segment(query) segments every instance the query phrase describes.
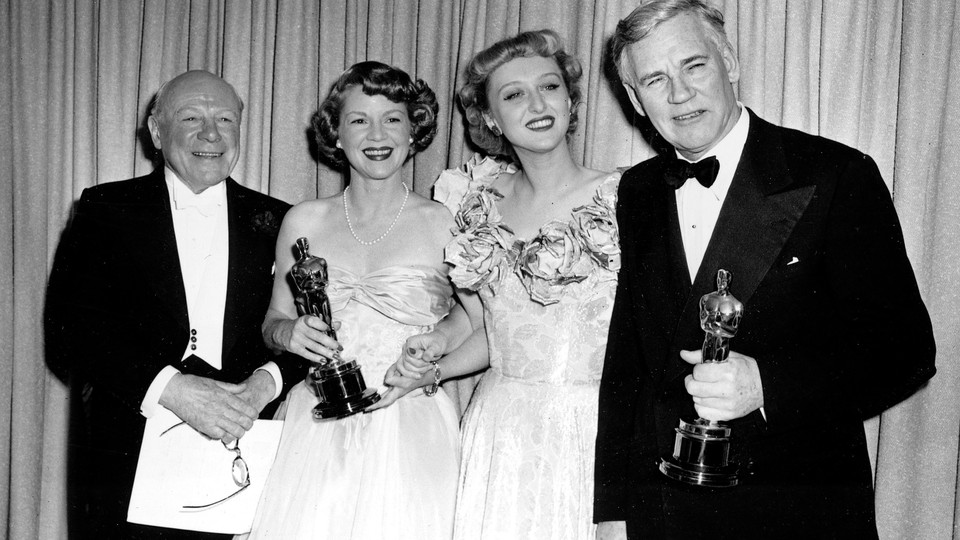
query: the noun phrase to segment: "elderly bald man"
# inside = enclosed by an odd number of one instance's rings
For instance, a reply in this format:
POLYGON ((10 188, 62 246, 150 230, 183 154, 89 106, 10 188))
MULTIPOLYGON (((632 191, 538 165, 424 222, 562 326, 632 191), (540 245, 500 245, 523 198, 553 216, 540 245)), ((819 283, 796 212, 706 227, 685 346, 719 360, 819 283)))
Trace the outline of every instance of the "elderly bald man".
POLYGON ((220 77, 204 71, 188 71, 161 86, 147 122, 154 146, 162 153, 164 164, 147 176, 85 188, 59 249, 48 288, 47 329, 48 363, 70 373, 76 406, 71 429, 70 497, 71 538, 207 538, 211 535, 127 524, 126 516, 145 420, 164 406, 205 436, 229 442, 242 436, 260 414, 305 373, 300 365, 290 362, 275 363, 262 341, 260 326, 271 295, 274 249, 279 226, 290 205, 244 187, 229 177, 239 157, 243 104, 234 88, 220 77))

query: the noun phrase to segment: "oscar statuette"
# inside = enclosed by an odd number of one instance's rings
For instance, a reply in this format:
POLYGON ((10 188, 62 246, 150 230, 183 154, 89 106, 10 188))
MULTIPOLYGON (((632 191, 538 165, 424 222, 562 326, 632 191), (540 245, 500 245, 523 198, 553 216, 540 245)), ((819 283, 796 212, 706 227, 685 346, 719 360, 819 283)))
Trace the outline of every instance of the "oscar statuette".
MULTIPOLYGON (((380 395, 373 389, 368 389, 356 361, 342 359, 335 353, 335 359, 325 364, 313 367, 308 376, 308 381, 321 402, 313 408, 313 414, 316 419, 342 418, 361 411, 380 400, 380 395)), ((328 280, 327 264, 325 259, 309 255, 309 245, 306 237, 297 238, 296 246, 300 254, 298 259, 291 268, 291 276, 297 290, 295 296, 298 314, 302 316, 307 314, 319 317, 329 327, 328 334, 336 340, 336 335, 333 329, 330 302, 325 290, 328 280)))
MULTIPOLYGON (((738 484, 738 465, 729 460, 729 442, 731 428, 722 422, 699 418, 690 423, 680 419, 672 455, 662 458, 659 469, 667 477, 692 485, 711 487, 732 487, 738 484)), ((729 340, 735 335, 743 313, 743 304, 729 292, 731 273, 721 268, 717 275, 717 291, 702 296, 700 302, 700 314, 701 328, 706 332, 702 348, 702 362, 725 362, 729 353, 729 340)))

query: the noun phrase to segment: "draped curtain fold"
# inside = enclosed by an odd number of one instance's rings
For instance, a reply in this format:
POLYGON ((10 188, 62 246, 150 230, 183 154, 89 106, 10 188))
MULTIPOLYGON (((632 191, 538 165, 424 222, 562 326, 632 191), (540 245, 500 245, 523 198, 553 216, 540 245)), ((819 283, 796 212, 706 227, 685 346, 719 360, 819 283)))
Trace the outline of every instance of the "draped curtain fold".
MULTIPOLYGON (((67 389, 45 366, 42 327, 44 290, 53 255, 73 204, 85 187, 144 174, 154 167, 153 151, 144 130, 147 109, 160 83, 188 69, 206 69, 232 82, 244 101, 241 156, 233 175, 240 183, 291 202, 336 194, 344 184, 340 173, 317 161, 308 132, 310 118, 340 73, 352 63, 370 59, 396 65, 431 85, 441 105, 436 141, 409 164, 404 176, 419 193, 427 193, 441 169, 460 165, 473 154, 455 98, 466 62, 477 50, 521 30, 553 28, 583 64, 581 126, 570 142, 575 156, 592 168, 626 167, 652 155, 620 90, 604 73, 604 44, 617 24, 640 0, 321 0, 140 0, 8 0, 0 6, 0 97, 0 380, 0 463, 0 534, 0 538, 65 538, 67 389)), ((876 473, 878 521, 882 538, 959 538, 958 457, 960 450, 960 309, 960 266, 954 262, 960 247, 960 126, 960 11, 953 0, 832 0, 788 1, 713 0, 726 13, 728 34, 741 61, 740 99, 765 119, 844 142, 873 156, 893 194, 919 284, 933 318, 938 347, 938 375, 916 395, 865 425, 876 473)))

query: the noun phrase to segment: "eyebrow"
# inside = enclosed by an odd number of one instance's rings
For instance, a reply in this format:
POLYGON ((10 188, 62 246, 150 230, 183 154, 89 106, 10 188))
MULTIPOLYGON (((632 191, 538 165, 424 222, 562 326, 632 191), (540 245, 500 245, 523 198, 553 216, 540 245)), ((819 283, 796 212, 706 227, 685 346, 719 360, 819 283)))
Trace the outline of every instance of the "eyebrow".
MULTIPOLYGON (((340 114, 344 117, 352 115, 359 115, 364 117, 368 117, 373 116, 362 110, 359 109, 355 110, 348 110, 340 114)), ((397 107, 389 109, 383 112, 382 115, 387 115, 395 113, 402 114, 407 114, 407 112, 402 105, 398 105, 397 107)))
MULTIPOLYGON (((684 67, 699 61, 709 61, 709 55, 705 54, 697 54, 683 59, 680 63, 681 67, 684 67)), ((658 70, 647 74, 639 78, 638 83, 643 84, 651 79, 665 74, 664 70, 658 70)))
MULTIPOLYGON (((562 83, 563 78, 560 72, 554 71, 544 73, 544 74, 537 79, 539 83, 539 81, 551 76, 556 76, 562 83)), ((497 90, 498 93, 507 87, 513 84, 520 84, 524 81, 516 80, 511 80, 501 85, 497 90)))
MULTIPOLYGON (((194 112, 202 112, 203 107, 192 104, 180 107, 173 111, 174 115, 180 114, 187 111, 194 112)), ((230 107, 222 107, 215 109, 215 114, 231 113, 237 115, 241 114, 237 109, 230 107)))
POLYGON ((698 54, 687 58, 682 61, 680 65, 684 66, 700 61, 709 61, 709 55, 705 54, 698 54))

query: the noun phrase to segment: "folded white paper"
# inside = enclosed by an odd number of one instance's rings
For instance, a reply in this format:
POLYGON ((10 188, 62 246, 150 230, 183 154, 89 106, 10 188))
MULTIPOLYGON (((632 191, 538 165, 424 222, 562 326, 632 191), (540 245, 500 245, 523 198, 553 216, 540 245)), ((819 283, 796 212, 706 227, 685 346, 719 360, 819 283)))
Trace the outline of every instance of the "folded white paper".
POLYGON ((282 420, 257 420, 252 428, 239 441, 240 450, 249 470, 250 486, 229 500, 205 509, 186 509, 182 507, 205 505, 223 499, 239 489, 233 478, 232 467, 236 454, 228 449, 218 440, 211 440, 186 425, 179 426, 160 436, 165 431, 182 421, 167 409, 160 407, 158 413, 147 420, 127 518, 129 522, 163 527, 220 533, 239 534, 249 531, 266 479, 275 457, 282 429, 282 420))

